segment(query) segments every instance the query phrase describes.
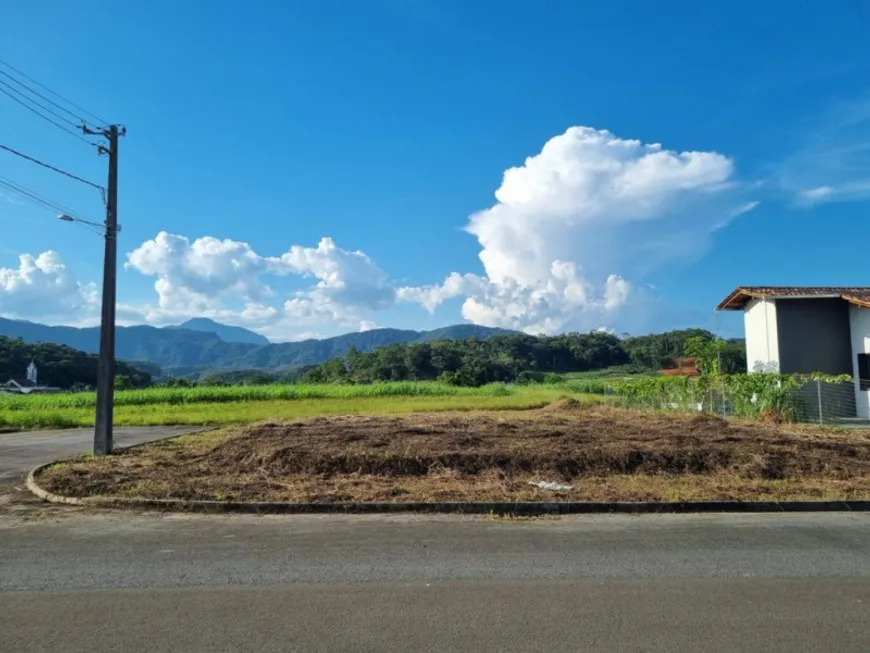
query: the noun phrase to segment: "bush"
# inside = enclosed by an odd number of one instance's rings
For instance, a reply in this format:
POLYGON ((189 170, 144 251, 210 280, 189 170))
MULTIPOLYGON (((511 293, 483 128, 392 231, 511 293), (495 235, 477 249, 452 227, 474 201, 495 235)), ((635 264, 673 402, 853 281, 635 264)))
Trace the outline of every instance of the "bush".
POLYGON ((546 374, 538 371, 527 370, 519 373, 516 379, 516 384, 525 385, 536 383, 544 383, 546 374))
POLYGON ((500 383, 498 384, 493 384, 492 389, 490 393, 491 396, 508 396, 512 393, 508 389, 504 383, 500 383))

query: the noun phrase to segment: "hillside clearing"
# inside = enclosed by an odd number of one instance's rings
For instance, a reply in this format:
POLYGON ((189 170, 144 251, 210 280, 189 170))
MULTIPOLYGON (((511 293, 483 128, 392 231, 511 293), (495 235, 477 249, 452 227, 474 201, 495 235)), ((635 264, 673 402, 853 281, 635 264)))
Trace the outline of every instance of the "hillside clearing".
POLYGON ((870 497, 870 433, 723 420, 707 415, 648 413, 563 402, 540 410, 517 412, 424 413, 400 416, 350 415, 263 424, 177 438, 138 447, 106 458, 81 458, 48 469, 39 481, 48 489, 62 495, 314 502, 375 501, 641 501, 847 499, 870 497), (572 486, 570 491, 551 492, 529 484, 542 479, 572 486))

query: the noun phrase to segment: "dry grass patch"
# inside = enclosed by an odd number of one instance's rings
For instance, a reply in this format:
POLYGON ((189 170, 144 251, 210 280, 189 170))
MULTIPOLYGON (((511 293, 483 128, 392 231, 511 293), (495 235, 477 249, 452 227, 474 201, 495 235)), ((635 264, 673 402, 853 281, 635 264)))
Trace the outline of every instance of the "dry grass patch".
POLYGON ((870 497, 870 433, 725 420, 712 416, 640 412, 566 401, 539 410, 507 413, 478 412, 421 414, 327 416, 291 422, 274 422, 177 438, 138 447, 110 457, 81 459, 45 471, 40 483, 55 493, 78 496, 114 495, 159 498, 333 502, 348 501, 642 501, 838 499, 870 497), (554 493, 529 484, 536 480, 560 481, 573 489, 554 493))

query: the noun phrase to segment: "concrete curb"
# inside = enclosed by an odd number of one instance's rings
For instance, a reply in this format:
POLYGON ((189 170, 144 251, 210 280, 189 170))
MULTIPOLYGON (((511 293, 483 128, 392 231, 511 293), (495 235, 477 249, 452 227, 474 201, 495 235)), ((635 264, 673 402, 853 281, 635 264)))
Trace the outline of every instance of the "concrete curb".
POLYGON ((383 514, 408 512, 454 514, 492 514, 524 516, 615 513, 630 514, 655 513, 737 513, 870 511, 870 500, 845 501, 747 502, 732 501, 670 502, 450 502, 356 503, 352 502, 326 503, 254 502, 106 497, 67 497, 48 492, 37 484, 36 479, 40 472, 56 463, 48 463, 35 468, 27 475, 26 486, 33 494, 47 502, 77 506, 136 509, 153 509, 173 512, 271 514, 383 514))

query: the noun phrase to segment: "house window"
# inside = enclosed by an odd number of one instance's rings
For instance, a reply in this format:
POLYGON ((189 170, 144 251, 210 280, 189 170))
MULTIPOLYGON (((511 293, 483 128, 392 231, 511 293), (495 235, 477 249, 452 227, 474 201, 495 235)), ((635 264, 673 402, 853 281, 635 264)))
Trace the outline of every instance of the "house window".
POLYGON ((870 391, 870 354, 863 353, 857 355, 859 386, 860 391, 870 391))

